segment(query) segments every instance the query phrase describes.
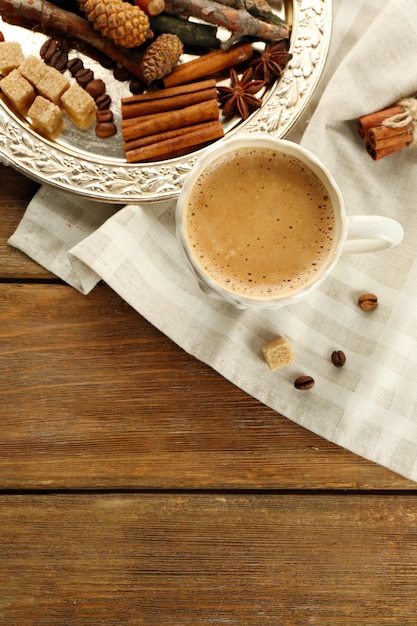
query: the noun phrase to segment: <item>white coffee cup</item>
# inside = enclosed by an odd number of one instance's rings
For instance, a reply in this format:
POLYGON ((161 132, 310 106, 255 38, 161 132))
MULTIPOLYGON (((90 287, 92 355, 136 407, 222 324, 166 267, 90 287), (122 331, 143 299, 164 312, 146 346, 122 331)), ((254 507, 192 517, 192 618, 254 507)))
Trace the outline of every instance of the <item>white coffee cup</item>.
POLYGON ((185 179, 176 207, 177 238, 186 263, 197 279, 202 290, 212 296, 226 301, 240 308, 254 308, 273 309, 300 301, 321 285, 337 263, 342 253, 364 253, 385 250, 401 243, 404 234, 402 227, 396 220, 381 216, 347 216, 342 195, 331 173, 312 153, 295 143, 261 135, 243 135, 215 143, 203 153, 185 179), (290 259, 308 269, 295 272, 285 266, 290 259), (286 277, 283 284, 274 276, 281 271, 286 277), (271 277, 258 261, 271 267, 271 277), (267 167, 267 157, 272 156, 273 169, 267 167), (252 261, 245 252, 245 247, 253 251, 252 261), (261 166, 254 165, 259 156, 261 166), (283 247, 289 248, 283 257, 283 247), (262 281, 257 275, 262 270, 262 281), (301 260, 307 254, 307 262, 301 260), (225 174, 225 181, 219 179, 225 174), (242 268, 242 275, 236 278, 242 268))

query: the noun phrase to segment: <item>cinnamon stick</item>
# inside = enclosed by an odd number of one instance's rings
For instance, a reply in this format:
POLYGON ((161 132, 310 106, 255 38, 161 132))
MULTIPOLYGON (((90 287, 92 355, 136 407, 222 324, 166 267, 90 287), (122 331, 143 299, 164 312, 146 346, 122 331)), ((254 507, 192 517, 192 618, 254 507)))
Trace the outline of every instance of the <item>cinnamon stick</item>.
POLYGON ((404 108, 400 105, 394 105, 394 106, 369 114, 363 116, 358 119, 358 130, 360 137, 364 139, 369 129, 378 126, 385 120, 394 115, 400 114, 404 112, 404 108))
POLYGON ((149 16, 156 16, 160 14, 164 11, 165 7, 165 0, 135 0, 135 4, 136 4, 149 16))
POLYGON ((410 142, 404 141, 397 141, 394 145, 375 148, 368 143, 366 143, 366 149, 368 153, 372 158, 372 159, 376 161, 388 156, 405 148, 409 145, 410 142))
POLYGON ((198 124, 187 126, 142 137, 124 142, 123 147, 125 152, 130 151, 137 148, 141 148, 148 145, 176 137, 194 130, 202 129, 209 124, 217 124, 217 120, 212 122, 205 122, 198 124))
POLYGON ((119 64, 126 68, 135 77, 143 79, 140 69, 141 54, 131 52, 114 44, 98 32, 93 27, 85 18, 63 9, 45 0, 30 0, 30 2, 22 0, 0 0, 0 15, 5 22, 20 26, 29 27, 42 32, 58 33, 80 41, 103 53, 119 64))
POLYGON ((170 158, 181 155, 222 137, 224 133, 223 127, 219 120, 191 127, 186 131, 163 140, 159 140, 145 146, 127 150, 125 154, 128 162, 149 161, 170 158))
POLYGON ((121 124, 122 131, 127 128, 130 127, 137 125, 139 121, 144 122, 142 121, 148 120, 153 118, 153 116, 151 115, 143 115, 135 117, 132 118, 122 119, 121 124))
POLYGON ((199 123, 205 121, 213 121, 218 119, 219 113, 217 101, 212 99, 207 101, 189 106, 181 110, 166 111, 149 116, 144 119, 139 117, 137 124, 132 124, 122 128, 122 133, 124 141, 129 141, 141 137, 154 134, 161 132, 199 123))
POLYGON ((367 141, 372 148, 377 149, 389 146, 394 146, 406 142, 411 143, 413 139, 413 126, 411 123, 406 126, 400 127, 393 127, 381 125, 371 128, 369 130, 367 134, 367 141))
POLYGON ((171 87, 192 82, 204 77, 212 76, 224 70, 238 65, 251 59, 254 53, 252 45, 248 42, 244 42, 236 45, 227 50, 216 50, 179 65, 174 68, 168 75, 163 78, 163 83, 165 87, 171 87))
POLYGON ((125 120, 144 115, 150 115, 164 111, 179 109, 211 99, 216 99, 217 95, 217 90, 215 85, 206 89, 197 89, 190 92, 161 98, 157 97, 153 99, 145 98, 141 102, 140 98, 135 101, 126 102, 126 100, 122 100, 121 107, 122 118, 125 120))
POLYGON ((152 100, 166 98, 203 89, 207 89, 216 86, 216 81, 213 77, 208 79, 182 85, 175 86, 167 88, 154 90, 148 92, 130 96, 124 97, 121 101, 127 104, 138 102, 143 102, 148 100, 152 100))

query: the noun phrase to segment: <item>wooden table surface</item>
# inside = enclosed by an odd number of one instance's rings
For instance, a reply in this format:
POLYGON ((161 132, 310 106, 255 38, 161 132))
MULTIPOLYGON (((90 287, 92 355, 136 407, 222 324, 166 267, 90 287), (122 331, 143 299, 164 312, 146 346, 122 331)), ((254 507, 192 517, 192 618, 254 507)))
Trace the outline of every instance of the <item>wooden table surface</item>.
POLYGON ((84 297, 7 244, 38 184, 10 168, 0 167, 0 491, 0 626, 275 625, 417 625, 417 515, 416 484, 323 440, 269 409, 181 350, 102 283, 84 297))

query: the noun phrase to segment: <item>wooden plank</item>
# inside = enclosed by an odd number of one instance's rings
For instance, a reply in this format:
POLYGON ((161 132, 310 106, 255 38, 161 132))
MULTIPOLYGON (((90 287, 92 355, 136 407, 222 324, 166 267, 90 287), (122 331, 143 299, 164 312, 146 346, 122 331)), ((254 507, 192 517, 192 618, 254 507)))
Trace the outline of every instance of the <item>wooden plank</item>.
POLYGON ((87 297, 64 285, 24 285, 2 284, 0 288, 0 417, 0 489, 130 488, 165 489, 273 488, 306 489, 350 488, 415 489, 415 484, 383 468, 356 456, 314 435, 277 414, 225 380, 210 368, 187 354, 140 316, 106 286, 99 286, 87 297))
POLYGON ((111 494, 99 495, 0 496, 0 623, 9 626, 90 626, 159 625, 173 626, 225 624, 229 626, 304 625, 335 626, 417 624, 417 548, 415 499, 410 496, 346 495, 228 495, 111 494))
POLYGON ((17 278, 24 279, 48 279, 56 277, 33 261, 24 254, 7 244, 8 238, 12 235, 21 219, 28 203, 40 185, 27 178, 12 168, 0 165, 0 241, 0 278, 13 279, 17 278))

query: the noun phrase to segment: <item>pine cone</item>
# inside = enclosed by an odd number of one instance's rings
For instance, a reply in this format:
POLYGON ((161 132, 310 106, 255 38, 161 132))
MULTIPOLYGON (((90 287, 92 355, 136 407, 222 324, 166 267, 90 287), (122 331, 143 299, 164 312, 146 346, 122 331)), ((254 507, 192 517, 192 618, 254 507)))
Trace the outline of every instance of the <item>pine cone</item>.
POLYGON ((140 46, 144 43, 151 33, 149 19, 147 15, 136 5, 132 5, 122 0, 79 0, 80 7, 83 11, 89 21, 93 24, 94 28, 110 39, 116 44, 126 48, 130 48, 140 46))
POLYGON ((162 78, 170 72, 176 65, 183 51, 183 44, 177 35, 170 33, 162 33, 151 43, 145 52, 140 66, 143 77, 146 83, 149 84, 154 81, 162 78))

